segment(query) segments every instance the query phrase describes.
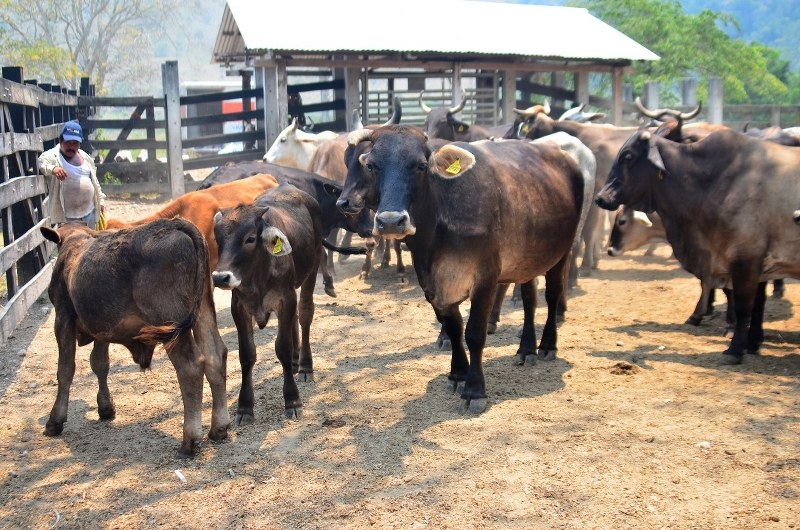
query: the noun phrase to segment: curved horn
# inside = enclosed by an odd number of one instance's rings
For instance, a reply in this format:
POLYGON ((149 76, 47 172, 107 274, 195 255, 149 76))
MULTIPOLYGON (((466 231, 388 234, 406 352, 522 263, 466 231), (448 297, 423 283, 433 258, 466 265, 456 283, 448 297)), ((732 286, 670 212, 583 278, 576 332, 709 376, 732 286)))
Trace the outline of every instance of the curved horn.
POLYGON ((347 140, 348 145, 353 146, 358 145, 362 141, 367 140, 371 140, 374 129, 364 128, 352 132, 348 135, 347 140))
POLYGON ((684 120, 688 120, 697 116, 700 112, 702 104, 698 104, 697 108, 687 113, 682 113, 676 110, 666 109, 648 110, 642 103, 640 97, 637 96, 634 102, 637 108, 641 114, 652 119, 663 121, 663 116, 671 116, 677 119, 684 120))
POLYGON ((513 111, 514 112, 524 119, 530 119, 535 117, 539 114, 549 114, 550 109, 548 104, 546 100, 544 105, 537 104, 530 107, 524 110, 514 108, 513 111))
POLYGON ((461 94, 461 100, 459 104, 455 106, 448 109, 447 113, 450 114, 455 114, 461 111, 465 107, 466 101, 466 93, 462 89, 461 94))
POLYGON ((430 113, 432 109, 425 104, 422 100, 422 95, 423 97, 424 90, 422 90, 419 94, 418 98, 420 107, 426 113, 424 114, 428 114, 430 113))
POLYGON ((395 124, 399 124, 402 116, 402 107, 400 103, 399 97, 395 96, 393 99, 393 113, 387 122, 382 125, 385 126, 395 124))
POLYGON ((363 125, 361 120, 360 113, 358 109, 354 109, 352 112, 351 123, 351 131, 363 129, 363 125))

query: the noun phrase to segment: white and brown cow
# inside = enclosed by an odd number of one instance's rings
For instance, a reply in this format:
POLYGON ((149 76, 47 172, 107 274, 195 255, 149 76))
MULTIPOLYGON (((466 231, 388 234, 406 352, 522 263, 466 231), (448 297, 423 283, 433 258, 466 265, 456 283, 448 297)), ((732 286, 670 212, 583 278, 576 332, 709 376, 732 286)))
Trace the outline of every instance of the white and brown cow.
POLYGON ((115 418, 115 408, 107 383, 109 368, 109 342, 125 345, 142 369, 149 368, 155 347, 162 343, 176 371, 184 406, 183 439, 177 456, 185 457, 193 454, 202 434, 201 419, 204 374, 210 384, 213 400, 213 409, 209 439, 218 440, 226 438, 229 421, 226 393, 226 348, 218 333, 210 276, 208 250, 203 236, 192 223, 181 219, 160 219, 134 228, 100 232, 75 224, 65 224, 56 229, 44 227, 40 230, 46 238, 58 244, 58 253, 48 291, 55 313, 54 330, 59 349, 57 397, 44 431, 47 436, 60 435, 67 418, 70 388, 75 371, 76 344, 82 346, 94 342, 90 356, 91 367, 98 379, 98 412, 101 419, 108 420, 115 418))

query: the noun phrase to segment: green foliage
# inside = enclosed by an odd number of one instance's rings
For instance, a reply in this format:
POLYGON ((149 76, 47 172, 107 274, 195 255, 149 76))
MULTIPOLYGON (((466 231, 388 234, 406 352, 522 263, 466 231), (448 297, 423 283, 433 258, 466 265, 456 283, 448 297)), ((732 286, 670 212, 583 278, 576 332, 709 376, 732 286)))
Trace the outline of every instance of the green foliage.
POLYGON ((102 184, 122 184, 121 180, 113 175, 111 172, 106 172, 102 177, 102 184))
POLYGON ((704 89, 710 76, 723 78, 725 102, 730 103, 787 103, 789 96, 789 62, 782 59, 778 51, 756 43, 749 43, 730 37, 724 29, 738 29, 738 21, 728 14, 705 9, 694 15, 685 14, 678 0, 577 0, 569 4, 586 8, 595 16, 627 35, 660 56, 659 61, 636 64, 626 81, 632 83, 635 92, 641 92, 646 81, 659 81, 665 91, 663 99, 668 102, 675 96, 669 92, 671 83, 682 78, 693 77, 699 80, 700 90, 704 89))

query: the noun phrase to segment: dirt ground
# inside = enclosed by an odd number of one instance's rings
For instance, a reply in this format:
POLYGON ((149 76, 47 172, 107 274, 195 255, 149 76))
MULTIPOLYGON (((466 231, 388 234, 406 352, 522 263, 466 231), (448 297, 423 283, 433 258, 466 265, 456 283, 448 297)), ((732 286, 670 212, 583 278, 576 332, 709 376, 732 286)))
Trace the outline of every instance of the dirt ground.
MULTIPOLYGON (((445 391, 450 354, 433 348, 438 327, 412 272, 403 283, 393 269, 374 269, 368 281, 359 280, 360 256, 337 265, 337 298, 325 297, 319 281, 312 337, 316 381, 299 385, 305 408, 300 420, 284 420, 280 370, 273 352, 275 321, 256 334, 260 357, 255 369, 256 423, 232 428, 226 443, 205 442, 194 460, 175 460, 181 436, 182 405, 173 367, 159 348, 150 371, 141 372, 125 349, 112 345, 111 389, 118 410, 115 421, 98 421, 95 378, 89 367, 89 347, 80 347, 67 422, 62 436, 48 439, 42 433, 55 397, 57 349, 53 334, 54 313, 45 295, 0 352, 0 528, 355 529, 484 529, 780 529, 800 527, 800 354, 799 283, 788 280, 785 297, 768 299, 762 356, 748 356, 742 366, 721 366, 724 300, 699 328, 683 324, 699 296, 699 282, 680 269, 664 246, 652 257, 640 251, 618 258, 603 257, 597 270, 571 294, 566 321, 560 326, 558 360, 519 367, 512 362, 523 311, 507 297, 498 333, 488 338, 484 362, 490 405, 479 417, 460 412, 459 397, 445 391)), ((229 294, 216 290, 216 301, 222 335, 229 348, 228 395, 232 416, 240 384, 236 335, 229 312, 229 294)), ((164 204, 147 201, 115 200, 108 202, 111 216, 135 219, 164 204)), ((211 396, 205 387, 204 431, 209 429, 211 396)), ((542 306, 536 316, 538 332, 545 319, 542 306)))

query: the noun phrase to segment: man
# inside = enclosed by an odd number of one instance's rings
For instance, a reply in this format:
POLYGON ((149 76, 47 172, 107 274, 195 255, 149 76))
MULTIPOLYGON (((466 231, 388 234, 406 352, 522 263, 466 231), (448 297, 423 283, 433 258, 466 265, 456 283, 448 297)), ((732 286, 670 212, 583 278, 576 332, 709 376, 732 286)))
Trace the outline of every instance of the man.
POLYGON ((62 128, 58 145, 42 153, 38 159, 40 173, 47 177, 51 204, 50 220, 53 225, 68 222, 82 222, 94 229, 103 227, 98 225, 103 207, 102 203, 105 198, 96 175, 96 167, 91 157, 79 147, 82 141, 82 127, 75 121, 68 121, 62 128))

